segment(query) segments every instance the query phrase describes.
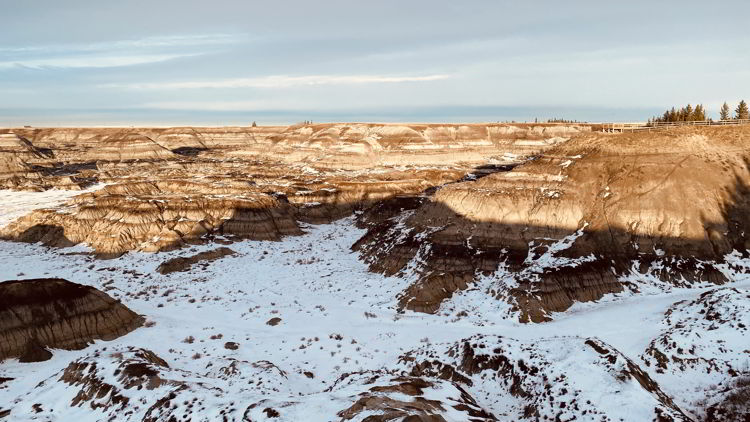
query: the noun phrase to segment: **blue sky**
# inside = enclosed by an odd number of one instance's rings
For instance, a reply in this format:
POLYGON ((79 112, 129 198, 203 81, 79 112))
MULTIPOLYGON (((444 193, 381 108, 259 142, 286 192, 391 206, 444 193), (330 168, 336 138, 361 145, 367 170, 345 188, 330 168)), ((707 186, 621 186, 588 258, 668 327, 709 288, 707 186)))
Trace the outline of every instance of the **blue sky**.
POLYGON ((734 104, 742 98, 750 99, 750 1, 723 1, 720 8, 705 2, 681 1, 424 1, 207 1, 165 0, 91 1, 1 0, 3 20, 0 31, 0 125, 138 125, 286 123, 301 121, 498 121, 556 117, 596 121, 641 121, 669 106, 702 101, 713 115, 724 100, 734 104))

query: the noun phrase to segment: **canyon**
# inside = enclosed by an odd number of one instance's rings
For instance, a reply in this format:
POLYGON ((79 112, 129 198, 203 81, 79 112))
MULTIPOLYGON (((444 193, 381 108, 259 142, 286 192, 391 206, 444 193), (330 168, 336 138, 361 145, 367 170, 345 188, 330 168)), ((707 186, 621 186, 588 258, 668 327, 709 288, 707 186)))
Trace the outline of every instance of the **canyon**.
POLYGON ((250 127, 101 128, 0 128, 0 403, 0 420, 80 420, 470 421, 562 420, 621 421, 733 421, 749 419, 750 376, 748 343, 750 281, 750 126, 679 127, 643 132, 605 133, 597 124, 385 124, 335 123, 250 127))

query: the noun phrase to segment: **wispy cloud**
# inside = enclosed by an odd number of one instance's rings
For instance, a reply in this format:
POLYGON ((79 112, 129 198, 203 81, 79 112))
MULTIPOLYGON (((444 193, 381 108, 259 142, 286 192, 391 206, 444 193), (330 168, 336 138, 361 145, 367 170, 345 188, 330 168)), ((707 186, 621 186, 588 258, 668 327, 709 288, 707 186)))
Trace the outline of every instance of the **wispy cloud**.
POLYGON ((25 53, 63 53, 78 52, 107 51, 129 49, 192 46, 230 44, 245 40, 247 36, 240 34, 204 34, 200 35, 180 35, 147 37, 136 39, 117 40, 104 42, 96 42, 81 44, 56 44, 13 47, 0 47, 0 54, 25 53))
POLYGON ((400 75, 318 75, 297 76, 275 75, 252 78, 240 78, 198 81, 189 81, 158 83, 105 84, 99 86, 106 88, 117 88, 141 90, 162 90, 195 89, 240 88, 284 88, 300 86, 360 84, 389 83, 420 82, 426 82, 446 79, 452 76, 445 74, 433 74, 416 76, 400 75))
POLYGON ((98 68, 117 67, 160 62, 185 57, 196 56, 200 54, 145 54, 143 55, 124 55, 120 56, 110 55, 78 56, 32 59, 13 61, 0 61, 0 69, 9 68, 21 67, 41 69, 44 68, 98 68))
POLYGON ((82 44, 39 45, 35 46, 6 47, 0 48, 0 69, 19 68, 97 68, 127 66, 159 62, 178 58, 202 55, 215 50, 215 46, 237 43, 247 38, 243 35, 221 34, 208 34, 206 35, 172 36, 149 37, 138 39, 120 40, 82 44))
POLYGON ((275 105, 271 102, 267 101, 165 101, 163 102, 151 102, 142 105, 142 108, 149 109, 172 110, 194 110, 217 111, 245 111, 266 109, 275 105))

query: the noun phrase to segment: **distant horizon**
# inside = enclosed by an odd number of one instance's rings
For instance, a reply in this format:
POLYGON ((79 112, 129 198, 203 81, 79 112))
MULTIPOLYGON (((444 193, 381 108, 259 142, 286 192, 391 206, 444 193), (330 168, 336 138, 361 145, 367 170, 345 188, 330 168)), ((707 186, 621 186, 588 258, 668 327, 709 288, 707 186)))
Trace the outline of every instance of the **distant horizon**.
POLYGON ((260 126, 288 126, 311 120, 313 124, 334 123, 396 124, 400 123, 425 124, 531 123, 545 123, 551 119, 563 119, 586 123, 627 122, 646 122, 649 117, 662 114, 664 110, 655 107, 647 109, 600 109, 538 107, 500 107, 451 107, 411 108, 406 110, 378 111, 352 111, 346 112, 334 110, 305 111, 300 110, 236 111, 221 111, 181 110, 177 111, 105 110, 80 110, 72 114, 70 110, 51 111, 35 110, 25 115, 22 110, 0 110, 0 127, 17 128, 29 125, 37 127, 166 127, 189 126, 222 127, 227 126, 249 126, 254 122, 260 126))

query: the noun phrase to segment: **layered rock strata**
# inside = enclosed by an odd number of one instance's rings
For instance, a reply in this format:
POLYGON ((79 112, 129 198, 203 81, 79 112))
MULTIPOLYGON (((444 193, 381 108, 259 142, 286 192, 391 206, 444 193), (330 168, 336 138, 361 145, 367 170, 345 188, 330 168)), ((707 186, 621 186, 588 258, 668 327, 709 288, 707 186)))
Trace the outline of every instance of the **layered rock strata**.
POLYGON ((105 189, 77 197, 62 208, 39 209, 0 230, 0 238, 62 246, 85 243, 102 255, 116 255, 130 250, 155 251, 171 249, 212 234, 235 236, 259 240, 272 240, 302 232, 299 222, 320 223, 346 216, 390 198, 419 196, 432 188, 462 179, 468 174, 486 175, 488 162, 513 163, 592 128, 583 126, 443 125, 411 125, 331 124, 283 127, 245 128, 201 128, 35 129, 5 130, 0 133, 8 147, 0 155, 8 163, 4 185, 16 189, 80 188, 96 181, 108 185, 105 189))
POLYGON ((61 279, 32 279, 26 280, 7 281, 0 283, 0 360, 19 357, 21 361, 35 361, 48 359, 52 355, 45 349, 49 348, 70 349, 80 349, 98 339, 111 340, 121 336, 141 326, 145 320, 108 295, 91 287, 81 285, 61 279))
POLYGON ((675 285, 686 286, 699 282, 723 283, 727 279, 713 263, 721 263, 732 250, 745 255, 750 244, 750 151, 746 143, 746 127, 687 129, 661 133, 595 134, 577 137, 508 172, 495 173, 484 178, 443 186, 430 199, 372 226, 368 234, 355 245, 374 271, 392 275, 409 270, 417 272, 417 281, 402 295, 402 307, 423 312, 437 312, 442 302, 483 275, 504 269, 516 275, 514 283, 498 286, 495 295, 515 305, 523 321, 543 321, 551 312, 564 311, 576 301, 591 301, 629 286, 620 277, 632 273, 646 273, 675 285))

